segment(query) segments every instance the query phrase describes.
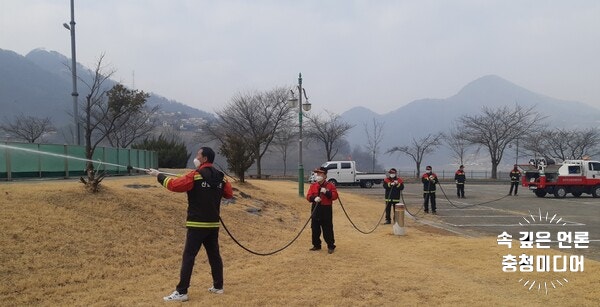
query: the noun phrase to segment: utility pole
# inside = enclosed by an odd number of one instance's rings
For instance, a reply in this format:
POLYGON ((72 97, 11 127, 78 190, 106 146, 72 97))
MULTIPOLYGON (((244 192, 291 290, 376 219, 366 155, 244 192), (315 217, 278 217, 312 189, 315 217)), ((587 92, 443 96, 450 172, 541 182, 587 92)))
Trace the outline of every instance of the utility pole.
POLYGON ((298 191, 300 197, 304 197, 304 170, 302 154, 302 150, 303 134, 302 129, 303 111, 310 111, 311 105, 308 101, 305 91, 302 86, 302 76, 299 72, 298 83, 297 87, 298 91, 299 99, 296 99, 293 90, 292 93, 292 97, 288 101, 290 107, 298 107, 299 129, 298 152, 298 191), (303 94, 306 99, 305 103, 302 102, 303 94))
POLYGON ((304 171, 302 155, 302 140, 303 136, 302 129, 302 98, 303 94, 302 87, 302 77, 300 72, 298 79, 299 99, 298 107, 299 113, 299 155, 298 176, 298 180, 299 196, 302 197, 304 196, 304 171))
POLYGON ((72 84, 73 88, 71 93, 73 100, 73 113, 75 133, 74 138, 74 144, 81 145, 80 128, 79 122, 78 103, 77 81, 76 64, 76 56, 75 33, 74 6, 74 0, 70 0, 71 19, 70 24, 63 23, 63 26, 70 31, 71 41, 71 58, 72 84))

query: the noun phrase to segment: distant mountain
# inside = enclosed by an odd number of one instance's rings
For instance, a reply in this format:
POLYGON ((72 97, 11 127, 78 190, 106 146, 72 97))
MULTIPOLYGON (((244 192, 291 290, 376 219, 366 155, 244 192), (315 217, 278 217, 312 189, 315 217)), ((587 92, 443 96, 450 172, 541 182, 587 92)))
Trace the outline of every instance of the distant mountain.
MULTIPOLYGON (((57 127, 70 124, 72 116, 72 83, 70 65, 70 59, 58 52, 41 49, 36 49, 30 52, 26 56, 22 56, 12 51, 0 49, 0 105, 2 109, 2 117, 0 121, 21 113, 41 117, 49 116, 57 127)), ((215 115, 191 107, 179 102, 165 98, 146 89, 141 89, 150 94, 147 104, 152 107, 159 104, 161 113, 170 114, 178 114, 178 118, 201 118, 207 120, 213 120, 215 115)), ((78 81, 78 90, 80 102, 88 90, 84 83, 90 83, 91 77, 89 68, 83 66, 78 63, 77 74, 85 82, 78 81)), ((112 87, 117 82, 111 79, 106 86, 112 87)))
MULTIPOLYGON (((30 51, 25 57, 26 59, 31 61, 39 67, 59 77, 70 84, 72 81, 72 76, 70 68, 71 64, 71 59, 55 51, 49 51, 40 48, 30 51)), ((77 69, 78 75, 83 76, 87 79, 87 75, 89 75, 89 69, 77 63, 77 69)))
POLYGON ((0 49, 0 105, 2 108, 2 117, 11 117, 17 113, 32 114, 36 116, 49 116, 56 120, 64 121, 71 116, 67 113, 73 108, 69 108, 71 100, 71 88, 70 84, 59 78, 54 74, 40 67, 31 61, 20 55, 14 52, 0 49))
MULTIPOLYGON (((483 106, 495 108, 506 105, 534 106, 542 114, 548 116, 546 120, 551 126, 574 128, 597 127, 600 123, 600 110, 580 102, 560 100, 533 92, 495 75, 488 75, 472 81, 454 95, 444 99, 424 99, 416 100, 391 112, 384 114, 378 114, 365 107, 356 107, 341 114, 343 119, 355 125, 351 130, 347 138, 351 146, 361 146, 367 143, 364 124, 371 125, 372 120, 376 119, 384 124, 384 133, 379 160, 386 167, 402 167, 413 170, 414 164, 410 158, 397 154, 390 155, 382 153, 394 146, 406 145, 413 137, 418 138, 428 134, 447 131, 455 120, 465 114, 478 114, 483 106)), ((70 125, 72 118, 71 113, 72 109, 70 59, 58 52, 36 49, 23 56, 9 50, 0 50, 0 121, 20 113, 41 117, 49 116, 57 128, 70 125)), ((200 120, 213 120, 215 115, 194 108, 151 92, 151 89, 142 89, 151 94, 147 102, 149 106, 160 105, 159 119, 164 123, 175 124, 179 127, 192 126, 200 120)), ((453 162, 447 148, 441 146, 435 154, 427 157, 424 163, 446 167, 453 162)), ((85 81, 90 79, 89 69, 78 64, 77 75, 85 81)), ((78 90, 81 102, 87 90, 83 82, 78 82, 78 90)), ((506 153, 505 161, 509 161, 511 153, 506 153)), ((110 80, 111 85, 117 82, 110 80)))
MULTIPOLYGON (((525 107, 534 106, 538 112, 549 117, 545 120, 551 125, 557 127, 597 127, 600 122, 600 109, 578 102, 561 100, 535 93, 495 75, 488 75, 473 81, 465 86, 455 95, 445 99, 424 99, 416 100, 391 112, 381 115, 373 112, 363 107, 357 107, 347 111, 341 115, 344 120, 355 125, 348 135, 348 139, 352 146, 367 144, 367 138, 364 129, 364 123, 370 124, 374 118, 384 124, 384 133, 381 151, 385 153, 390 147, 405 145, 414 137, 419 138, 431 133, 444 132, 448 130, 456 119, 465 114, 478 114, 483 106, 494 108, 502 106, 509 106, 513 107, 517 104, 525 107)), ((379 158, 382 163, 387 166, 392 165, 414 167, 414 163, 410 158, 397 154, 390 155, 382 153, 379 158)), ((436 153, 426 158, 425 164, 433 164, 446 165, 452 162, 448 149, 440 146, 436 153)))
POLYGON ((346 122, 355 124, 354 130, 359 130, 364 132, 364 124, 372 125, 372 118, 378 118, 381 116, 376 113, 365 107, 359 106, 361 107, 355 107, 345 112, 341 116, 346 122))

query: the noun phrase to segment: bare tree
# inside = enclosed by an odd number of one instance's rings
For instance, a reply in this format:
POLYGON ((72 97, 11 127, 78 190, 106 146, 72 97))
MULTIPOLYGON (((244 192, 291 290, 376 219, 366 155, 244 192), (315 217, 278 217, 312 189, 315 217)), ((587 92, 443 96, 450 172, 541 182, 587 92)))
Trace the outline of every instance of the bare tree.
POLYGON ((55 131, 53 126, 49 117, 40 118, 32 116, 26 116, 22 114, 19 114, 12 120, 5 119, 6 123, 0 126, 0 130, 4 131, 13 137, 25 140, 29 143, 35 143, 37 140, 42 138, 44 134, 55 131))
POLYGON ((586 156, 593 156, 599 154, 600 138, 600 131, 596 128, 591 128, 582 130, 576 129, 554 128, 556 129, 542 129, 532 134, 525 139, 525 149, 539 156, 556 158, 564 160, 569 159, 580 159, 586 156))
POLYGON ((563 160, 568 159, 570 155, 569 151, 570 143, 574 141, 572 133, 566 129, 556 128, 558 129, 541 129, 533 132, 524 138, 524 148, 536 157, 555 157, 563 160))
POLYGON ((450 129, 450 131, 446 134, 444 134, 443 138, 445 141, 447 146, 451 151, 454 158, 458 160, 461 165, 465 163, 466 156, 468 148, 473 145, 466 139, 463 131, 461 131, 458 125, 454 124, 450 129))
POLYGON ((531 132, 524 136, 525 137, 520 138, 523 150, 527 153, 526 154, 537 158, 539 156, 545 157, 550 155, 546 147, 546 143, 544 140, 544 138, 548 137, 548 130, 544 129, 539 130, 531 132))
POLYGON ((287 164, 288 150, 290 146, 297 138, 298 133, 293 130, 293 125, 282 125, 278 131, 276 132, 275 137, 273 141, 274 148, 282 155, 283 165, 283 175, 286 176, 287 168, 287 164))
POLYGON ((410 145, 402 146, 397 146, 392 148, 387 151, 389 154, 397 152, 410 156, 416 164, 417 176, 418 177, 420 173, 420 169, 423 158, 427 155, 433 152, 435 148, 441 145, 441 140, 443 136, 442 132, 437 134, 429 134, 423 138, 417 139, 413 137, 410 145))
POLYGON ((597 127, 593 127, 579 132, 576 138, 576 141, 572 150, 572 156, 576 159, 581 159, 585 156, 594 156, 600 153, 599 146, 600 148, 600 132, 597 127))
POLYGON ((313 115, 306 115, 309 124, 306 133, 308 138, 321 142, 325 147, 327 161, 332 161, 342 144, 343 137, 348 133, 350 129, 354 126, 342 120, 339 115, 326 111, 327 116, 323 118, 317 114, 313 115))
POLYGON ((371 171, 375 173, 375 168, 377 156, 379 152, 379 147, 383 139, 383 122, 377 121, 374 117, 372 120, 372 131, 365 122, 364 124, 364 130, 367 136, 367 145, 364 145, 367 149, 371 155, 371 167, 372 167, 371 171))
MULTIPOLYGON (((101 54, 91 75, 91 83, 82 82, 89 88, 89 94, 86 95, 83 108, 79 108, 82 113, 77 115, 81 117, 79 121, 83 126, 85 146, 85 154, 87 159, 92 161, 95 148, 106 138, 107 134, 102 132, 100 128, 101 124, 108 117, 109 109, 107 105, 105 95, 108 89, 106 88, 105 83, 116 72, 112 70, 105 72, 105 68, 102 63, 105 54, 101 54)), ((97 192, 99 184, 104 179, 104 174, 94 170, 93 162, 89 161, 86 164, 86 169, 87 179, 80 178, 90 192, 97 192)))
POLYGON ((464 115, 458 120, 462 128, 466 140, 473 144, 478 144, 488 149, 492 166, 491 178, 497 179, 497 168, 501 161, 506 147, 517 138, 525 135, 529 132, 543 127, 542 121, 545 117, 534 111, 534 106, 526 108, 517 105, 513 108, 505 106, 494 109, 483 107, 482 114, 478 115, 464 115))
POLYGON ((284 88, 280 87, 266 92, 239 94, 233 97, 232 102, 223 109, 216 112, 218 117, 217 122, 204 126, 204 132, 211 135, 211 138, 218 140, 222 143, 232 143, 227 140, 235 140, 235 142, 244 142, 245 146, 251 151, 251 155, 255 160, 257 168, 257 177, 261 178, 261 160, 264 154, 266 153, 274 138, 278 129, 285 123, 291 120, 292 115, 290 108, 286 102, 288 97, 288 90, 284 88))

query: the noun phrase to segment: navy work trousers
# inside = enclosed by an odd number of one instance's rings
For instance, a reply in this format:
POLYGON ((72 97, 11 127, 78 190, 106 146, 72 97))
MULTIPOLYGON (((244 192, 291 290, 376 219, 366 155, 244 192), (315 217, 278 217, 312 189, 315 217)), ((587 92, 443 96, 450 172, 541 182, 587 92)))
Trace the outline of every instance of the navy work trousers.
POLYGON ((186 241, 183 253, 179 284, 177 285, 176 290, 182 294, 186 294, 190 285, 190 282, 196 257, 202 245, 204 245, 210 266, 213 280, 213 286, 218 289, 223 289, 223 265, 219 250, 218 236, 219 232, 219 228, 188 228, 187 233, 186 241))

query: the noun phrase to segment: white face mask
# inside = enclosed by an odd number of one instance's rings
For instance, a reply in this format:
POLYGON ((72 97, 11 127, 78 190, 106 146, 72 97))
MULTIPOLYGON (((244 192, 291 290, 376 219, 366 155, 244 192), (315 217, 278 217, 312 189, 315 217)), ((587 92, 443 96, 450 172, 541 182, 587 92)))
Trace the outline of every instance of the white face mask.
POLYGON ((395 178, 396 176, 396 174, 390 174, 389 177, 391 178, 395 178))
POLYGON ((196 157, 193 161, 194 164, 197 169, 201 164, 201 163, 196 157))
POLYGON ((324 180, 323 176, 316 176, 315 179, 317 182, 322 182, 324 180))
POLYGON ((430 174, 432 171, 430 170, 426 170, 426 173, 430 174))

